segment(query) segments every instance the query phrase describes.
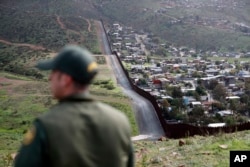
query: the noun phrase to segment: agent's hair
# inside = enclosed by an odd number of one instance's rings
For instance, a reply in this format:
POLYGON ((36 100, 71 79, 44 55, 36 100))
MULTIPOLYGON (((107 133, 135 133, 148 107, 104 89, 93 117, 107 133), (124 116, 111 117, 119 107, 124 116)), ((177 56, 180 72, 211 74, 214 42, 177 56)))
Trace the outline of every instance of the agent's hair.
POLYGON ((87 83, 82 83, 75 80, 73 80, 73 84, 76 89, 84 89, 90 85, 87 83))
POLYGON ((98 72, 93 72, 95 73, 91 73, 93 74, 88 76, 90 77, 88 77, 86 82, 82 82, 77 80, 73 78, 74 86, 75 84, 76 88, 81 88, 88 87, 92 82, 94 78, 97 73, 98 72))

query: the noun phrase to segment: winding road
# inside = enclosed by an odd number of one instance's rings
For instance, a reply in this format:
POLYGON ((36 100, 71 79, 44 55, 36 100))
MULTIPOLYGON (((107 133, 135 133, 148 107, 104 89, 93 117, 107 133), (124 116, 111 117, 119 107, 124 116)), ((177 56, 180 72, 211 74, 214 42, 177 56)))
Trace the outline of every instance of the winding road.
POLYGON ((103 27, 101 22, 99 22, 100 31, 101 31, 99 39, 102 44, 103 47, 108 60, 110 61, 111 67, 114 72, 118 84, 122 87, 124 92, 128 97, 132 99, 133 105, 134 110, 137 123, 139 129, 140 135, 135 138, 138 139, 157 139, 163 136, 165 136, 165 134, 159 120, 157 115, 150 101, 149 101, 132 90, 128 80, 125 75, 115 55, 112 55, 103 27))

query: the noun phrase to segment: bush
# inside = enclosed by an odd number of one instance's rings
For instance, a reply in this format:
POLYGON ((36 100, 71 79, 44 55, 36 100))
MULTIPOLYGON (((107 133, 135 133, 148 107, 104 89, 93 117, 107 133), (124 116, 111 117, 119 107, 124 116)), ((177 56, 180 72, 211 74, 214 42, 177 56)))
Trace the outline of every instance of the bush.
POLYGON ((228 125, 235 125, 236 123, 236 121, 234 117, 228 116, 230 117, 226 117, 225 119, 225 123, 228 125))
POLYGON ((104 87, 109 90, 111 90, 115 89, 115 85, 114 87, 113 83, 110 83, 104 86, 104 87))

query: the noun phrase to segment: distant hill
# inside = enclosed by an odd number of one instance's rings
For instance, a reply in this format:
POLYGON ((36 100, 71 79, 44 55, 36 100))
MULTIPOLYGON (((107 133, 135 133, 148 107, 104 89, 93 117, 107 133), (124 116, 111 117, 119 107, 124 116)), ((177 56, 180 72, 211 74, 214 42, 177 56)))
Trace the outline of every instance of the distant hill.
POLYGON ((13 53, 11 50, 16 50, 8 42, 15 43, 32 44, 50 51, 56 51, 67 43, 77 43, 85 46, 95 53, 100 53, 97 47, 97 41, 92 20, 103 20, 107 25, 117 22, 127 26, 131 26, 137 31, 150 33, 161 38, 160 43, 166 43, 173 44, 177 46, 187 46, 200 50, 225 51, 241 51, 246 52, 250 51, 250 20, 249 16, 250 4, 249 0, 189 0, 187 1, 179 0, 84 0, 24 0, 20 1, 16 0, 2 0, 0 3, 0 47, 5 50, 1 50, 1 55, 7 55, 13 53), (93 31, 88 30, 90 24, 93 31))
POLYGON ((187 46, 202 50, 239 51, 250 51, 250 16, 249 18, 250 10, 250 1, 246 0, 198 0, 190 0, 186 1, 180 0, 125 0, 121 1, 117 0, 115 1, 105 1, 98 5, 98 9, 102 14, 102 15, 140 30, 142 29, 148 32, 151 32, 160 37, 165 41, 176 44, 178 46, 187 46))
POLYGON ((32 44, 41 45, 48 49, 56 49, 60 48, 67 43, 83 43, 89 48, 91 48, 93 43, 92 42, 97 38, 93 37, 95 34, 94 28, 91 30, 88 29, 89 24, 91 24, 90 19, 89 21, 90 16, 84 15, 83 11, 87 12, 87 7, 85 10, 83 4, 79 5, 70 1, 63 0, 61 1, 38 0, 8 1, 3 0, 0 4, 0 19, 1 23, 0 28, 0 39, 2 39, 17 43, 28 43, 32 44))
POLYGON ((65 0, 60 1, 36 0, 27 0, 19 1, 15 0, 11 1, 3 0, 0 3, 0 70, 3 70, 29 76, 34 76, 41 79, 43 75, 34 69, 30 68, 38 59, 40 59, 53 56, 57 51, 67 44, 76 44, 84 46, 96 54, 100 53, 96 33, 95 24, 93 20, 88 16, 78 14, 88 9, 88 7, 79 8, 78 3, 71 3, 65 0))

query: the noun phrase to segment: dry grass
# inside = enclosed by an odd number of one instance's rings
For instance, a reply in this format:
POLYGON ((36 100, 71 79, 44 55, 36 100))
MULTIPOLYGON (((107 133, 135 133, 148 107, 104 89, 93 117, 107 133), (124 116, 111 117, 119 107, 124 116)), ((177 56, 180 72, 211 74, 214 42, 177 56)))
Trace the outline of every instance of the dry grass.
POLYGON ((174 139, 167 139, 164 141, 140 141, 134 142, 135 151, 136 159, 136 167, 229 167, 229 156, 230 150, 250 150, 250 143, 249 139, 250 135, 250 131, 244 131, 230 134, 220 134, 216 136, 198 136, 187 138, 172 140, 174 139), (180 140, 183 145, 180 145, 180 140))
MULTIPOLYGON (((9 160, 10 154, 17 151, 20 145, 20 143, 23 137, 23 133, 30 127, 34 118, 49 110, 47 109, 57 102, 52 99, 48 82, 40 81, 36 81, 30 78, 29 78, 0 71, 0 166, 8 166, 4 160, 9 160)), ((96 80, 100 81, 104 81, 108 80, 110 85, 115 87, 112 89, 108 89, 104 86, 102 84, 98 85, 93 85, 89 88, 94 98, 108 104, 112 105, 117 108, 124 112, 130 119, 133 130, 133 135, 138 134, 138 130, 135 121, 134 114, 132 110, 130 99, 123 95, 121 88, 117 87, 113 79, 113 75, 111 70, 107 64, 100 64, 99 67, 100 71, 96 79, 96 80)))

